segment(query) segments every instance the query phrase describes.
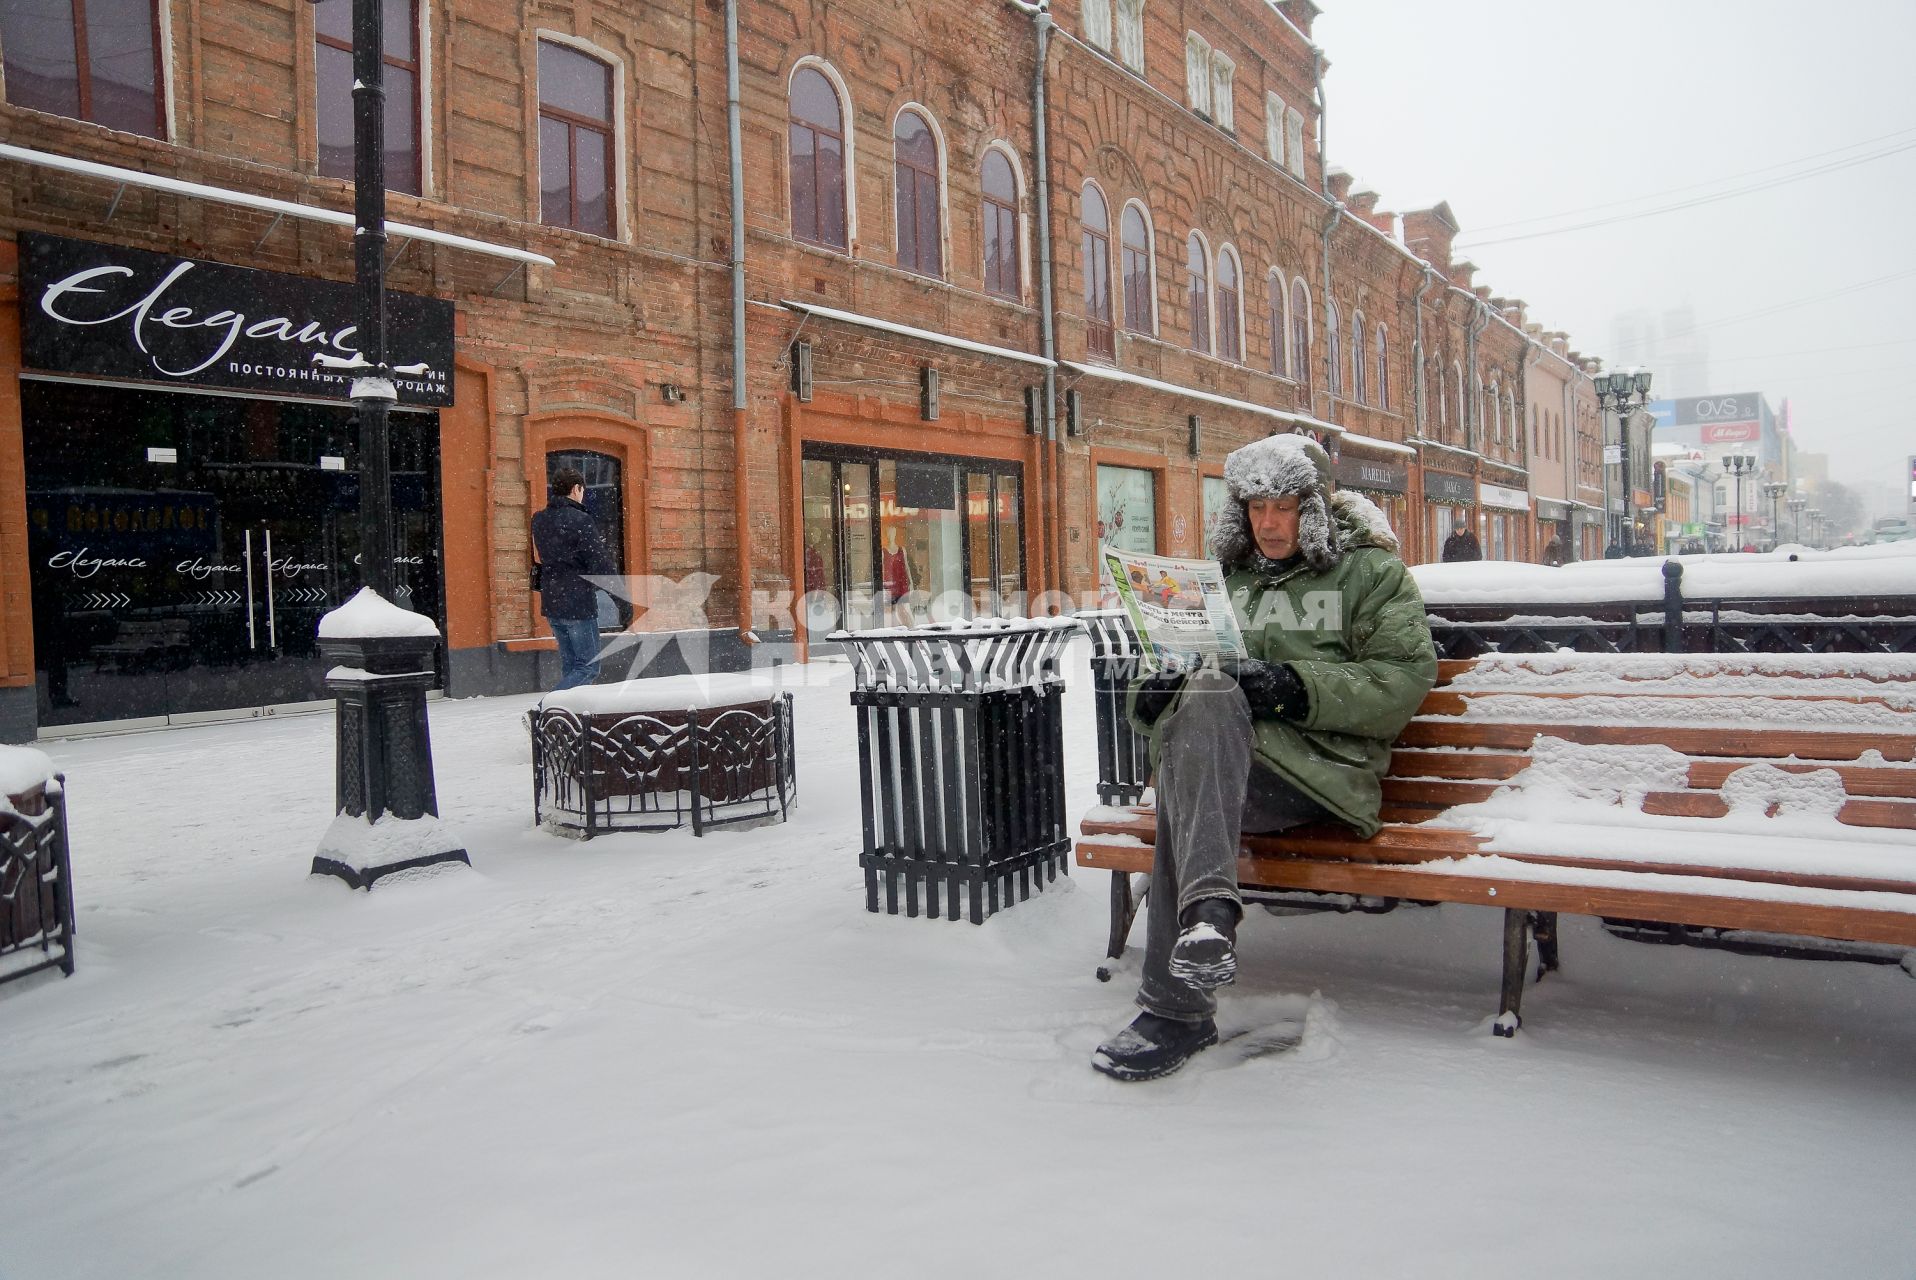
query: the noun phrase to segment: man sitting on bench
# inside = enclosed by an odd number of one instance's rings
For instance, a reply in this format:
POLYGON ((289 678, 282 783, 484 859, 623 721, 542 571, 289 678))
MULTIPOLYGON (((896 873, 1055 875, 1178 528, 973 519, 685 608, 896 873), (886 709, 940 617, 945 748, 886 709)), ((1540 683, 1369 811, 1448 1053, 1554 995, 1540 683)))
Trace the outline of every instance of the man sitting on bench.
POLYGON ((1305 436, 1276 434, 1230 453, 1224 468, 1229 498, 1210 540, 1244 633, 1248 658, 1188 674, 1159 674, 1133 683, 1128 711, 1134 724, 1150 735, 1158 816, 1139 1016, 1094 1053, 1093 1067, 1122 1081, 1164 1077, 1217 1039, 1215 989, 1235 979, 1235 928, 1243 912, 1236 877, 1241 833, 1268 833, 1316 821, 1341 820, 1368 837, 1379 829, 1380 780, 1388 768, 1391 746, 1436 680, 1437 667, 1422 600, 1382 511, 1357 493, 1334 492, 1328 453, 1305 436))

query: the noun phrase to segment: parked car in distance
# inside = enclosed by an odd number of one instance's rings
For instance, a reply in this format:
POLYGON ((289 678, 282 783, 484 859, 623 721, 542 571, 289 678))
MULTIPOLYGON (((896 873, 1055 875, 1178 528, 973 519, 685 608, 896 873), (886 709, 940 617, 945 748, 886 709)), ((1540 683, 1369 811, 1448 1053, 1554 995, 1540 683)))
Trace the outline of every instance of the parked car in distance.
POLYGON ((1916 539, 1916 528, 1912 526, 1906 518, 1893 516, 1877 519, 1872 530, 1874 542, 1891 542, 1916 539))

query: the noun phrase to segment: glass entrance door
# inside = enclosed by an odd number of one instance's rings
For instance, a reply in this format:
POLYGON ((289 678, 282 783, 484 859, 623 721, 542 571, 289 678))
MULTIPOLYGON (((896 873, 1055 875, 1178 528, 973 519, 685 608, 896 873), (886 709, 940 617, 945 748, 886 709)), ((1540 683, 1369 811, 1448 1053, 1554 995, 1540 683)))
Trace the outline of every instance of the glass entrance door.
MULTIPOLYGON (((316 638, 319 617, 359 588, 356 430, 349 408, 30 381, 22 383, 35 637, 42 726, 255 712, 327 698, 316 638)), ((434 414, 399 413, 392 416, 396 601, 441 621, 436 424, 434 414)))

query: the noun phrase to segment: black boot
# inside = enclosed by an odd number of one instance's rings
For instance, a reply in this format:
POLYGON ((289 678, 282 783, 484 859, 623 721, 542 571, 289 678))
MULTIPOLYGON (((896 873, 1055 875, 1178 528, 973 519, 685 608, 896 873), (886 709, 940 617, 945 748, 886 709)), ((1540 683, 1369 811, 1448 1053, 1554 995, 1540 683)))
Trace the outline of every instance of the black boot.
POLYGON ((1159 1078, 1174 1072, 1199 1051, 1217 1042, 1218 1037, 1214 1021, 1208 1018, 1198 1022, 1177 1021, 1146 1012, 1139 1015, 1131 1024, 1098 1047, 1093 1056, 1093 1065, 1096 1070, 1120 1081, 1143 1081, 1159 1078))
POLYGON ((1211 990, 1233 982, 1236 975, 1235 932, 1240 912, 1236 903, 1229 898, 1209 897, 1195 903, 1181 915, 1182 930, 1169 958, 1169 970, 1173 977, 1195 988, 1211 990))

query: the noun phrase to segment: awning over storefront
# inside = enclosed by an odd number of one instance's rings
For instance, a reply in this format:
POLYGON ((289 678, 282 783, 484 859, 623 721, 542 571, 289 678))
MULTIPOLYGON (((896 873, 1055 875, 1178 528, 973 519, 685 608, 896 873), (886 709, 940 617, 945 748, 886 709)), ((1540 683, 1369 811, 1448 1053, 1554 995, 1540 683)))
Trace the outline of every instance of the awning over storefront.
POLYGON ((1047 367, 1053 363, 1043 356, 1019 350, 982 343, 951 335, 900 324, 861 314, 799 301, 782 300, 782 305, 796 312, 875 330, 968 352, 1047 367))
POLYGON ((1529 511, 1531 507, 1530 495, 1523 491, 1492 484, 1486 482, 1479 485, 1482 505, 1494 508, 1518 511, 1529 511))
POLYGON ((1131 373, 1106 366, 1081 364, 1065 361, 1059 367, 1081 375, 1140 387, 1162 393, 1198 400, 1268 417, 1313 431, 1341 436, 1343 428, 1307 415, 1260 404, 1235 399, 1131 373))

